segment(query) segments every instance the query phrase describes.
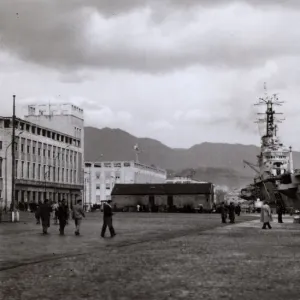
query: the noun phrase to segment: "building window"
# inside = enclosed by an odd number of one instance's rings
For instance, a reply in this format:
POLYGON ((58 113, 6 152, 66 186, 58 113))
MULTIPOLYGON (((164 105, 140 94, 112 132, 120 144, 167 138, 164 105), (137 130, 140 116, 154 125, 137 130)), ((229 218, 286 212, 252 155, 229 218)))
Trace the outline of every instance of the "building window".
POLYGON ((38 168, 38 179, 41 179, 41 166, 39 163, 38 168))
POLYGON ((72 183, 73 182, 72 177, 72 170, 70 170, 70 183, 72 183))
POLYGON ((124 165, 124 167, 130 167, 130 163, 129 162, 125 162, 124 165))
POLYGON ((77 183, 77 173, 75 169, 74 172, 74 183, 77 183))
POLYGON ((58 166, 57 170, 58 168, 57 178, 58 183, 60 180, 60 168, 58 166))
POLYGON ((24 153, 24 144, 21 144, 21 152, 24 153))
POLYGON ((1 140, 0 142, 0 150, 2 150, 3 146, 3 144, 1 140))
POLYGON ((48 149, 48 158, 52 157, 51 156, 51 150, 48 149))
POLYGON ((96 189, 100 189, 100 184, 96 184, 96 189))
POLYGON ((114 167, 120 168, 121 167, 121 163, 114 163, 114 167))
POLYGON ((65 175, 64 168, 62 168, 61 180, 63 183, 65 179, 65 175))
POLYGON ((56 179, 56 169, 57 168, 53 167, 53 180, 55 183, 56 179))
POLYGON ((46 165, 44 165, 43 168, 43 178, 45 181, 47 177, 45 176, 47 176, 46 171, 47 173, 46 169, 46 165))
POLYGON ((100 172, 96 172, 96 179, 100 179, 100 172))
POLYGON ((25 177, 24 176, 24 161, 22 161, 21 164, 21 178, 25 177))
POLYGON ((110 183, 106 183, 106 189, 109 190, 110 188, 110 183))
POLYGON ((2 164, 3 160, 4 159, 0 158, 0 176, 2 179, 2 164))
POLYGON ((35 154, 35 147, 33 147, 32 150, 32 154, 35 154))
POLYGON ((30 179, 30 162, 27 162, 27 179, 30 179))
POLYGON ((111 167, 111 163, 104 163, 104 167, 110 168, 111 167))
POLYGON ((43 156, 46 157, 46 149, 44 147, 43 152, 43 156))
POLYGON ((36 164, 34 163, 33 162, 32 169, 33 167, 33 171, 32 173, 33 175, 32 176, 34 180, 35 178, 35 168, 36 164))
POLYGON ((102 202, 101 201, 100 195, 96 195, 96 202, 98 203, 102 202))
MULTIPOLYGON (((15 175, 17 179, 18 177, 18 160, 15 160, 15 175)), ((0 163, 1 165, 0 169, 2 169, 2 158, 0 163)), ((2 177, 2 172, 0 172, 1 173, 0 177, 2 177)))
POLYGON ((66 182, 68 183, 69 176, 68 169, 66 169, 66 182))
POLYGON ((30 153, 30 145, 27 145, 27 153, 30 153))
POLYGON ((56 148, 57 147, 53 146, 53 158, 57 157, 56 156, 56 148))

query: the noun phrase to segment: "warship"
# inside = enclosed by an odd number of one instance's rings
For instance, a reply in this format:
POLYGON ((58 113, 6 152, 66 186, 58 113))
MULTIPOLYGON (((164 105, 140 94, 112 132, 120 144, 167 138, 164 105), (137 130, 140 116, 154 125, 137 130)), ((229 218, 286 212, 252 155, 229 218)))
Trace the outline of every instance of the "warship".
MULTIPOLYGON (((254 182, 241 190, 241 194, 240 197, 247 200, 257 201, 257 199, 269 201, 272 207, 278 204, 283 205, 285 209, 289 210, 298 205, 297 204, 296 189, 297 182, 294 175, 293 165, 292 148, 284 146, 277 134, 278 132, 278 123, 281 123, 284 119, 277 118, 278 115, 282 115, 282 113, 275 112, 275 106, 282 106, 283 102, 279 100, 277 95, 268 96, 265 85, 265 95, 263 98, 259 98, 259 102, 254 105, 265 106, 267 110, 263 113, 258 113, 261 117, 255 122, 259 124, 265 124, 264 132, 261 138, 261 146, 259 155, 257 155, 257 163, 254 164, 244 160, 243 163, 255 171, 254 182)), ((300 171, 299 173, 299 184, 300 182, 300 171)))

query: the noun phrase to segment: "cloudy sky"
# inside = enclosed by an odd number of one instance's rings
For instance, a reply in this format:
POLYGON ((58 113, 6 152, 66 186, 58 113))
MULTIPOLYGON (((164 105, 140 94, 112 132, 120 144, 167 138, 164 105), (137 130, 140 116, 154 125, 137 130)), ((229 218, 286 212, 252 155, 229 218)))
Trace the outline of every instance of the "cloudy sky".
POLYGON ((287 102, 279 109, 285 113, 286 120, 279 126, 283 142, 300 150, 300 128, 297 120, 300 111, 300 0, 292 0, 140 0, 0 0, 0 100, 2 115, 11 115, 11 94, 16 94, 19 107, 29 102, 44 102, 71 101, 85 108, 86 126, 121 128, 137 136, 155 138, 172 147, 188 147, 205 141, 250 144, 259 144, 259 133, 255 118, 256 109, 253 105, 262 94, 265 80, 270 93, 279 93, 280 99, 287 102))

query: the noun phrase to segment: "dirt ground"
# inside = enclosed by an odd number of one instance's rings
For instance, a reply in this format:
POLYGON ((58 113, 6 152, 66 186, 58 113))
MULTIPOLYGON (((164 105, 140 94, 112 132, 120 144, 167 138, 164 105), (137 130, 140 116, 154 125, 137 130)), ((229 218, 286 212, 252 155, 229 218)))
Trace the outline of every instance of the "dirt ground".
POLYGON ((220 224, 220 215, 180 214, 119 213, 115 215, 114 224, 118 235, 114 238, 100 239, 101 217, 100 213, 91 213, 84 222, 81 236, 75 238, 73 223, 68 226, 64 237, 59 236, 57 226, 51 225, 49 236, 42 236, 40 227, 34 224, 33 215, 23 217, 24 222, 16 224, 0 224, 0 299, 20 299, 24 300, 43 299, 170 299, 259 299, 263 300, 276 299, 300 299, 300 268, 299 264, 300 254, 300 224, 293 224, 289 217, 284 219, 284 224, 273 223, 273 230, 262 230, 257 216, 245 216, 237 217, 238 224, 220 224))

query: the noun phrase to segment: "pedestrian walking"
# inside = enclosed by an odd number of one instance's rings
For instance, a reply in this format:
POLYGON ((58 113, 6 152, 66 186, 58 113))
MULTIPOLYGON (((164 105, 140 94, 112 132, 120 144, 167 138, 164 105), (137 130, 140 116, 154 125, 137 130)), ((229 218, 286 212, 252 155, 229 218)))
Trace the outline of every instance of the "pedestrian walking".
POLYGON ((48 199, 45 199, 43 204, 40 205, 40 217, 42 222, 43 234, 48 234, 48 229, 50 226, 50 221, 52 209, 49 203, 48 199))
POLYGON ((101 233, 101 237, 104 238, 107 227, 109 227, 109 229, 111 237, 113 237, 116 235, 115 231, 113 227, 112 220, 113 213, 111 204, 111 200, 108 200, 105 204, 104 202, 103 211, 103 224, 101 233))
POLYGON ((235 207, 232 201, 229 206, 229 217, 230 223, 235 223, 235 207))
POLYGON ((224 202, 222 202, 221 205, 221 210, 220 208, 221 215, 222 223, 227 223, 226 218, 227 220, 227 209, 224 202))
POLYGON ((77 199, 77 204, 73 206, 73 218, 75 222, 75 227, 76 227, 75 231, 75 235, 80 235, 80 230, 82 219, 85 216, 82 205, 82 201, 80 198, 78 201, 77 199))
POLYGON ((35 214, 36 224, 39 225, 40 223, 40 207, 42 204, 43 203, 39 200, 35 207, 35 214))
POLYGON ((273 221, 271 209, 267 201, 264 201, 262 206, 261 209, 261 221, 263 224, 263 225, 262 229, 266 229, 267 226, 270 230, 272 228, 270 224, 270 222, 272 222, 273 221))
POLYGON ((240 216, 241 211, 241 207, 239 203, 238 203, 235 209, 235 212, 237 216, 240 216))
POLYGON ((52 207, 54 214, 53 218, 54 220, 54 225, 57 225, 58 223, 58 208, 59 204, 56 202, 54 202, 52 207))
POLYGON ((282 217, 283 215, 284 209, 282 204, 278 203, 277 206, 278 224, 279 223, 283 223, 282 217))
POLYGON ((59 205, 57 211, 57 215, 59 223, 59 229, 60 235, 64 235, 64 230, 67 222, 68 216, 68 208, 66 204, 65 199, 63 199, 63 200, 59 202, 59 205))

